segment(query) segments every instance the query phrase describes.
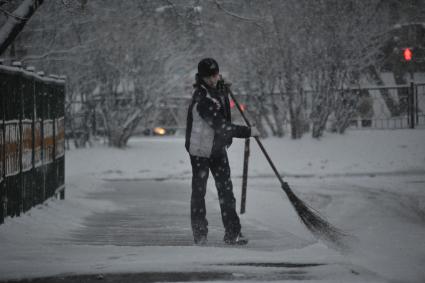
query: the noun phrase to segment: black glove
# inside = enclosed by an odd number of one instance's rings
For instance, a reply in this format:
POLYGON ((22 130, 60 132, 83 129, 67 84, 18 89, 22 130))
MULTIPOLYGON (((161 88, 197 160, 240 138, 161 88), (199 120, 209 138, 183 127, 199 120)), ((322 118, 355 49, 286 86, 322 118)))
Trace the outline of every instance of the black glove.
POLYGON ((217 88, 220 92, 227 93, 228 93, 229 89, 230 89, 231 83, 223 78, 221 75, 220 78, 218 82, 217 83, 217 88))

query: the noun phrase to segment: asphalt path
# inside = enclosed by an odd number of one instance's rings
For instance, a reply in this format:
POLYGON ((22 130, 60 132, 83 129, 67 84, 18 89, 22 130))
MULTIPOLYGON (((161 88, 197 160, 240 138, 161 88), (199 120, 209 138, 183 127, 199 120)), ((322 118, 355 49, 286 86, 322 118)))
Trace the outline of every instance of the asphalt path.
MULTIPOLYGON (((107 182, 108 189, 89 194, 87 198, 113 202, 119 209, 94 213, 85 218, 80 228, 73 230, 67 238, 61 240, 65 244, 87 246, 167 247, 171 246, 182 247, 194 246, 190 223, 190 181, 178 179, 165 179, 163 180, 111 180, 107 182)), ((178 272, 151 272, 87 275, 83 274, 58 276, 28 279, 9 282, 36 282, 51 283, 60 282, 64 283, 85 282, 188 282, 219 281, 223 282, 240 281, 262 282, 267 281, 306 281, 317 282, 327 278, 322 274, 328 274, 329 270, 337 270, 330 276, 355 278, 359 275, 359 269, 349 267, 341 267, 338 263, 322 262, 296 263, 287 259, 281 262, 248 262, 244 261, 219 264, 214 264, 214 268, 205 271, 185 270, 178 272), (255 271, 262 269, 260 275, 255 271), (237 271, 243 269, 243 274, 237 271)), ((208 242, 207 247, 234 248, 263 251, 271 251, 301 248, 312 244, 306 240, 289 233, 276 232, 271 228, 252 221, 246 223, 242 221, 243 232, 249 237, 250 241, 248 245, 239 247, 228 246, 223 243, 224 230, 221 221, 218 200, 216 196, 210 189, 215 186, 210 182, 207 197, 207 213, 209 224, 208 242)), ((370 273, 367 269, 360 271, 370 273)), ((376 277, 372 273, 367 276, 376 277)), ((378 276, 376 282, 381 282, 378 276)))

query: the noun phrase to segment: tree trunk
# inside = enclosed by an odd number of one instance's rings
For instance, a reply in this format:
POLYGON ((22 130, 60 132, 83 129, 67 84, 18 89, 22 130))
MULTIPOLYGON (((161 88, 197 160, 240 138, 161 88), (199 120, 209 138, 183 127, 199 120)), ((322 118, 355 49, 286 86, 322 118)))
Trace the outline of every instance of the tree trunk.
POLYGON ((109 146, 117 147, 122 148, 126 147, 129 139, 133 134, 137 126, 143 118, 142 111, 136 109, 134 113, 128 117, 127 121, 126 121, 120 126, 116 125, 111 127, 108 133, 108 142, 109 146))
MULTIPOLYGON (((260 119, 261 121, 261 117, 264 117, 264 119, 268 127, 271 129, 273 137, 274 136, 276 136, 276 130, 274 125, 272 121, 269 116, 269 111, 262 102, 260 105, 261 106, 260 119)), ((259 132, 265 132, 265 130, 263 129, 259 132)), ((262 126, 261 124, 261 128, 263 128, 262 126)))
POLYGON ((332 95, 327 92, 325 94, 325 90, 321 90, 317 95, 317 99, 314 99, 313 107, 311 115, 312 125, 313 123, 312 134, 312 138, 319 138, 323 136, 324 131, 326 128, 326 124, 330 115, 332 111, 332 95))
POLYGON ((296 92, 291 89, 293 88, 288 88, 288 97, 289 95, 288 103, 290 120, 291 134, 291 138, 294 139, 300 139, 304 133, 304 124, 305 124, 303 116, 302 101, 302 89, 300 92, 296 92))
POLYGON ((335 120, 332 126, 331 130, 340 134, 343 134, 348 127, 349 127, 352 120, 358 112, 358 108, 360 99, 360 93, 356 91, 352 90, 345 90, 338 94, 336 99, 335 106, 335 110, 334 112, 335 116, 335 120))
POLYGON ((280 105, 284 103, 279 103, 279 104, 281 107, 279 109, 277 101, 276 102, 275 98, 273 94, 271 95, 272 101, 272 112, 275 122, 276 127, 276 131, 275 135, 279 137, 283 137, 284 135, 284 130, 283 125, 285 122, 285 121, 286 113, 285 108, 280 105), (283 113, 279 112, 282 111, 283 113))
POLYGON ((39 6, 43 3, 43 0, 24 0, 21 4, 12 14, 7 17, 9 17, 0 30, 0 55, 2 55, 8 47, 15 39, 22 30, 30 18, 35 12, 39 6))

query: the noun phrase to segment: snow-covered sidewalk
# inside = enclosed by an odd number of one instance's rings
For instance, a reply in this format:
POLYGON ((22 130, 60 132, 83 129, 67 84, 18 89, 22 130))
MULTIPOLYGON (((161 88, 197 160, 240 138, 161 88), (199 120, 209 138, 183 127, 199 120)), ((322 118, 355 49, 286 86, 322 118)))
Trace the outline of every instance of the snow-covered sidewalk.
MULTIPOLYGON (((9 219, 0 228, 0 279, 35 277, 63 274, 92 274, 116 272, 230 272, 229 280, 275 280, 280 278, 266 275, 297 271, 304 272, 305 277, 285 279, 312 281, 361 282, 384 282, 392 280, 422 282, 425 278, 424 266, 425 206, 425 130, 399 130, 395 131, 351 131, 344 135, 328 135, 319 141, 306 137, 299 141, 288 139, 265 139, 264 143, 276 165, 299 196, 323 214, 333 223, 354 236, 351 252, 342 254, 313 239, 300 223, 257 146, 252 142, 249 174, 247 214, 242 216, 242 222, 252 240, 247 248, 229 248, 219 244, 221 233, 217 202, 213 182, 209 184, 209 215, 213 229, 211 246, 205 247, 191 246, 188 213, 183 203, 189 194, 191 173, 189 160, 184 148, 184 139, 175 137, 137 138, 131 140, 128 149, 122 150, 100 146, 88 149, 74 150, 66 152, 66 201, 51 200, 33 209, 22 217, 9 219), (160 244, 163 234, 147 233, 153 227, 162 232, 175 229, 179 234, 165 246, 160 244), (310 266, 306 269, 290 269, 282 263, 319 263, 324 265, 310 266), (141 224, 148 219, 163 219, 168 226, 149 222, 149 228, 141 224), (144 234, 139 237, 133 233, 139 224, 144 234), (174 193, 160 193, 165 188, 174 193), (137 186, 142 189, 137 197, 137 186), (275 263, 271 267, 263 263, 275 263), (116 222, 121 224, 111 229, 116 222), (223 266, 217 263, 232 264, 223 266)), ((236 139, 229 152, 236 197, 240 200, 240 176, 242 172, 243 142, 236 139)))

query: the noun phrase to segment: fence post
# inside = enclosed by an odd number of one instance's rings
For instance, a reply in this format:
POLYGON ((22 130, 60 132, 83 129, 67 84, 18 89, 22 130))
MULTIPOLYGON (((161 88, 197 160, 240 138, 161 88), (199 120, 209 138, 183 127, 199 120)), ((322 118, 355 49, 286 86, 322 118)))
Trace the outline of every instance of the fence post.
POLYGON ((60 121, 60 128, 58 128, 59 133, 60 147, 61 152, 62 156, 60 156, 59 165, 60 163, 58 177, 59 175, 59 185, 63 187, 60 192, 60 199, 65 199, 65 123, 65 86, 65 82, 66 76, 60 76, 60 79, 64 82, 59 86, 58 97, 58 118, 60 121))
MULTIPOLYGON (((17 216, 20 216, 21 212, 23 212, 25 194, 24 187, 24 182, 23 178, 24 174, 23 169, 23 149, 24 151, 23 142, 23 132, 24 98, 23 84, 24 82, 22 74, 18 77, 16 83, 18 84, 15 86, 18 91, 19 101, 19 171, 20 169, 19 178, 19 195, 17 211, 17 216)), ((22 71, 22 64, 20 67, 22 71)))
MULTIPOLYGON (((32 149, 31 163, 32 167, 31 171, 32 183, 32 189, 31 193, 30 206, 32 207, 34 203, 35 202, 37 189, 35 165, 35 136, 36 122, 35 124, 36 116, 36 83, 34 77, 32 80, 31 90, 32 102, 32 110, 31 117, 32 115, 31 128, 31 133, 32 141, 31 145, 32 149)), ((35 72, 34 68, 31 72, 35 72)))
MULTIPOLYGON (((39 109, 40 125, 40 156, 41 160, 40 169, 41 173, 40 182, 41 188, 39 192, 39 202, 41 203, 45 200, 46 190, 46 179, 45 174, 46 176, 45 163, 45 147, 44 132, 45 110, 46 106, 45 91, 45 85, 42 81, 38 86, 38 103, 40 107, 39 109)), ((44 77, 44 71, 36 72, 40 77, 44 77)))
POLYGON ((415 128, 415 102, 414 87, 414 83, 412 82, 410 83, 409 94, 409 100, 408 98, 409 104, 408 108, 409 110, 409 114, 410 128, 413 129, 415 128))
MULTIPOLYGON (((1 151, 0 160, 2 169, 0 173, 1 174, 0 179, 1 177, 0 188, 0 224, 4 223, 4 219, 6 215, 5 207, 5 203, 6 183, 5 173, 6 169, 5 158, 5 115, 4 107, 5 99, 5 85, 6 81, 2 78, 0 81, 0 109, 1 137, 0 141, 1 145, 0 150, 1 151)), ((0 65, 2 65, 2 61, 0 61, 0 65)), ((0 78, 2 77, 0 73, 0 78)))
POLYGON ((30 66, 26 68, 26 69, 21 78, 21 85, 23 92, 22 129, 22 149, 23 179, 23 212, 28 211, 32 206, 33 192, 35 188, 33 181, 33 155, 34 151, 33 142, 33 111, 34 107, 33 96, 33 87, 34 79, 33 74, 34 68, 30 66))
MULTIPOLYGON (((57 107, 56 102, 57 104, 57 91, 56 93, 57 88, 55 83, 50 84, 49 98, 51 107, 50 109, 51 113, 52 127, 52 149, 51 172, 50 179, 51 177, 50 184, 52 187, 51 191, 51 195, 55 195, 55 194, 57 187, 58 182, 57 181, 57 173, 56 150, 56 144, 57 140, 56 137, 57 107)), ((56 75, 50 75, 51 78, 56 79, 56 75)))
POLYGON ((415 99, 415 103, 414 105, 415 109, 414 109, 416 121, 416 125, 420 124, 419 123, 419 106, 418 102, 419 104, 418 97, 418 85, 415 85, 414 91, 415 95, 414 94, 415 99))
POLYGON ((16 162, 19 164, 16 164, 17 175, 13 176, 15 180, 16 188, 11 187, 9 191, 12 195, 12 201, 9 197, 9 201, 11 201, 12 207, 11 205, 12 211, 11 209, 12 216, 20 216, 23 206, 23 178, 22 149, 23 151, 22 142, 22 125, 23 103, 22 78, 22 63, 18 61, 14 61, 11 66, 15 67, 19 70, 13 78, 13 91, 10 93, 13 93, 14 105, 15 117, 17 121, 17 129, 15 125, 16 138, 17 152, 18 153, 16 162))

